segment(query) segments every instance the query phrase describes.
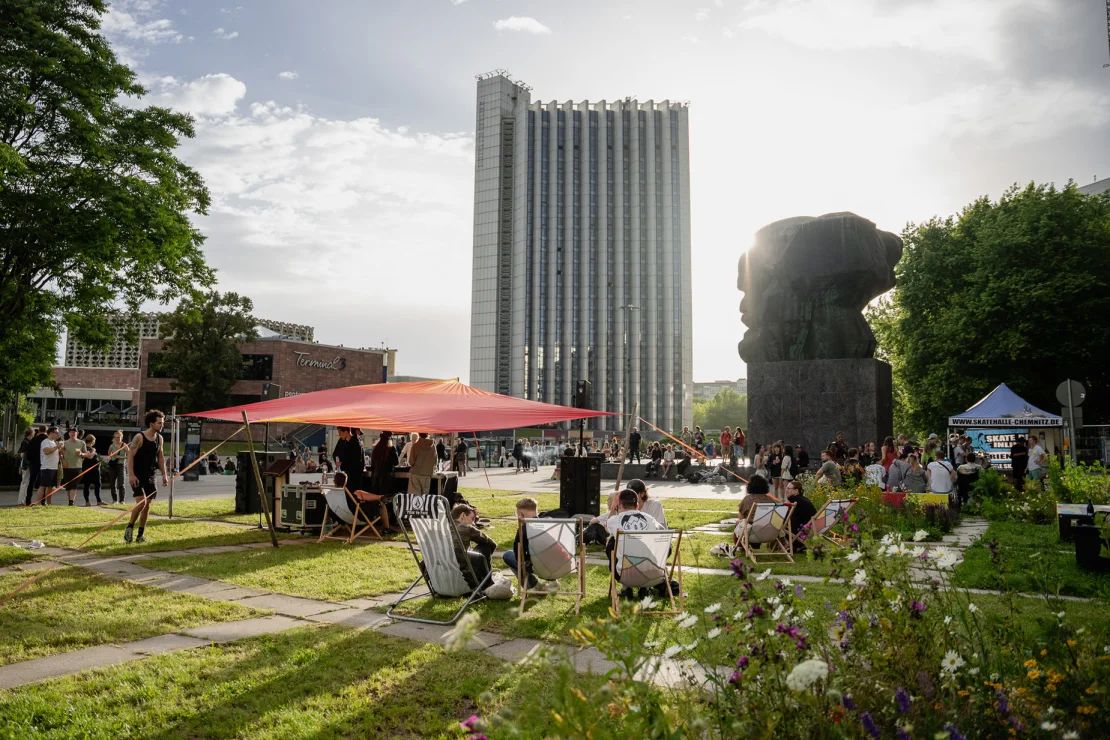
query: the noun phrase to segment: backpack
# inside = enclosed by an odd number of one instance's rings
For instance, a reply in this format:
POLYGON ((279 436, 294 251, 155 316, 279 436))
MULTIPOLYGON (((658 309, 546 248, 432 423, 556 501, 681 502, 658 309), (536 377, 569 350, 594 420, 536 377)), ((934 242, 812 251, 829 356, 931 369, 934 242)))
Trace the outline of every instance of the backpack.
POLYGON ((799 464, 796 455, 791 455, 790 473, 793 478, 797 478, 799 474, 799 464))

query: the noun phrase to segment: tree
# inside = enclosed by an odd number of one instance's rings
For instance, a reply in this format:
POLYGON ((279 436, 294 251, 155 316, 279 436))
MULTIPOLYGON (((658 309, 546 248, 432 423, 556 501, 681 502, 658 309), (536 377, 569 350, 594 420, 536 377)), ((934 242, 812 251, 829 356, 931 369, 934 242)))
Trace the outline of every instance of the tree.
POLYGON ((185 298, 160 326, 166 343, 158 360, 176 380, 174 388, 181 391, 178 401, 179 409, 188 412, 227 406, 228 394, 242 373, 242 359, 238 343, 257 339, 255 320, 251 317, 252 301, 235 293, 222 294, 212 291, 198 299, 185 298))
POLYGON ((202 235, 190 224, 188 213, 205 213, 210 198, 199 175, 173 155, 180 138, 194 136, 191 118, 160 107, 137 107, 136 102, 145 92, 98 31, 107 4, 101 0, 0 0, 0 172, 0 375, 0 391, 25 393, 37 386, 50 384, 54 350, 63 325, 81 342, 103 347, 113 338, 112 309, 137 310, 139 304, 156 296, 165 302, 212 283, 213 276, 201 253, 202 235))
POLYGON ((904 256, 896 269, 897 283, 891 300, 870 312, 882 352, 893 364, 897 398, 909 432, 943 431, 947 416, 965 410, 1003 381, 1031 403, 1049 411, 1059 406, 1053 391, 1067 376, 1082 381, 1088 388, 1087 416, 1105 417, 1110 405, 1110 271, 1110 193, 1087 197, 1070 184, 1060 191, 1051 186, 1029 184, 1026 188, 1011 187, 996 204, 985 197, 970 203, 957 217, 906 226, 904 256))
POLYGON ((723 389, 715 397, 707 401, 698 401, 694 403, 693 416, 694 424, 701 427, 705 431, 721 431, 725 425, 735 429, 738 424, 746 429, 748 416, 747 396, 738 394, 730 389, 723 389))

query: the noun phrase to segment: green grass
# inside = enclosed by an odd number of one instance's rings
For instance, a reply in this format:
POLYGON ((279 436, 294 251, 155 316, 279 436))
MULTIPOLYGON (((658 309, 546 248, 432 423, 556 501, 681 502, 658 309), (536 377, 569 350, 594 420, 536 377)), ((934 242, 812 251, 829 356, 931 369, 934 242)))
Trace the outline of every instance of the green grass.
MULTIPOLYGON (((128 519, 125 515, 86 545, 85 550, 102 554, 117 554, 159 551, 266 541, 270 538, 266 531, 220 523, 180 519, 169 520, 149 519, 146 531, 147 542, 141 545, 123 543, 122 534, 128 519)), ((40 540, 51 546, 76 547, 122 512, 109 507, 49 506, 45 507, 12 507, 0 509, 0 536, 40 540)))
POLYGON ((16 547, 4 545, 0 545, 0 567, 5 567, 36 560, 38 556, 35 552, 16 547))
POLYGON ((1084 571, 1076 566, 1073 543, 1059 541, 1057 525, 1036 525, 1012 522, 992 522, 982 538, 966 550, 963 563, 956 569, 953 581, 958 586, 1035 593, 1045 592, 1110 600, 1110 578, 1103 574, 1084 571), (993 563, 988 545, 994 539, 999 543, 1000 563, 993 563))
POLYGON ((310 543, 277 548, 262 548, 218 555, 157 558, 144 562, 147 567, 229 582, 244 586, 311 598, 338 601, 403 590, 417 577, 418 570, 414 560, 407 548, 374 543, 357 543, 351 546, 334 540, 321 543, 310 543))
MULTIPOLYGON (((59 737, 271 738, 462 737, 458 723, 475 713, 487 714, 490 709, 527 703, 538 706, 531 728, 537 737, 556 734, 545 706, 544 678, 531 668, 514 668, 484 653, 446 654, 440 647, 377 634, 332 627, 310 627, 214 647, 184 651, 0 693, 0 737, 59 737)), ((591 690, 597 682, 582 682, 591 690)))
MULTIPOLYGON (((201 519, 212 519, 240 524, 257 525, 258 519, 258 514, 235 514, 235 501, 233 495, 209 498, 192 498, 175 500, 173 506, 174 519, 178 517, 201 519)), ((169 512, 169 503, 160 496, 151 506, 151 515, 168 516, 169 512)), ((131 507, 127 505, 111 505, 107 507, 118 510, 131 507)))
MULTIPOLYGON (((107 579, 72 567, 65 567, 44 574, 0 609, 0 664, 8 664, 96 645, 133 641, 207 623, 245 618, 260 613, 249 608, 107 579)), ((36 574, 0 574, 0 594, 8 595, 36 574)))

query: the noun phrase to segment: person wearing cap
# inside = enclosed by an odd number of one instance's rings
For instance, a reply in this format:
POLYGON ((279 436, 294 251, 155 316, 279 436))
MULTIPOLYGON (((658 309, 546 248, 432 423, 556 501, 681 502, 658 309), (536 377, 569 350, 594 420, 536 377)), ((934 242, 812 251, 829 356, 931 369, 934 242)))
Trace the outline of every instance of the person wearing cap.
POLYGON ((632 479, 627 483, 627 488, 636 492, 638 500, 637 507, 639 511, 649 515, 659 524, 661 528, 666 528, 666 517, 662 504, 657 500, 649 497, 648 488, 642 479, 632 479))
POLYGON ((453 539, 456 558, 470 588, 476 588, 490 572, 490 561, 497 544, 476 527, 477 510, 468 504, 461 503, 455 505, 451 511, 452 519, 459 536, 453 539), (468 549, 469 544, 474 544, 476 552, 468 549), (471 567, 465 567, 468 559, 471 567))
MULTIPOLYGON (((618 496, 619 513, 609 517, 606 523, 606 528, 610 536, 605 545, 607 560, 612 568, 613 556, 616 545, 617 532, 657 531, 665 528, 651 515, 638 509, 640 504, 638 492, 629 487, 622 490, 618 496)), ((633 592, 632 587, 625 587, 619 594, 620 598, 633 598, 633 592)))
POLYGON ((82 464, 87 450, 85 442, 78 438, 78 430, 72 427, 67 429, 67 437, 63 443, 62 457, 63 479, 67 493, 69 506, 74 505, 76 495, 77 481, 82 472, 82 464))

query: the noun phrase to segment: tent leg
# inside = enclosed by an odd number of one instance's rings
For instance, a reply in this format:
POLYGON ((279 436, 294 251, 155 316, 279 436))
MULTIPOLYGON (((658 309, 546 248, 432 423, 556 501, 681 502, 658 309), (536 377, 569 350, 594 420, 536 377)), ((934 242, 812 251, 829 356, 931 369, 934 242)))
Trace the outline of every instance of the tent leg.
POLYGON ((276 549, 279 545, 270 510, 269 502, 264 487, 253 443, 253 439, 246 411, 242 411, 242 415, 246 431, 247 441, 251 459, 253 471, 258 492, 273 545, 276 549))

